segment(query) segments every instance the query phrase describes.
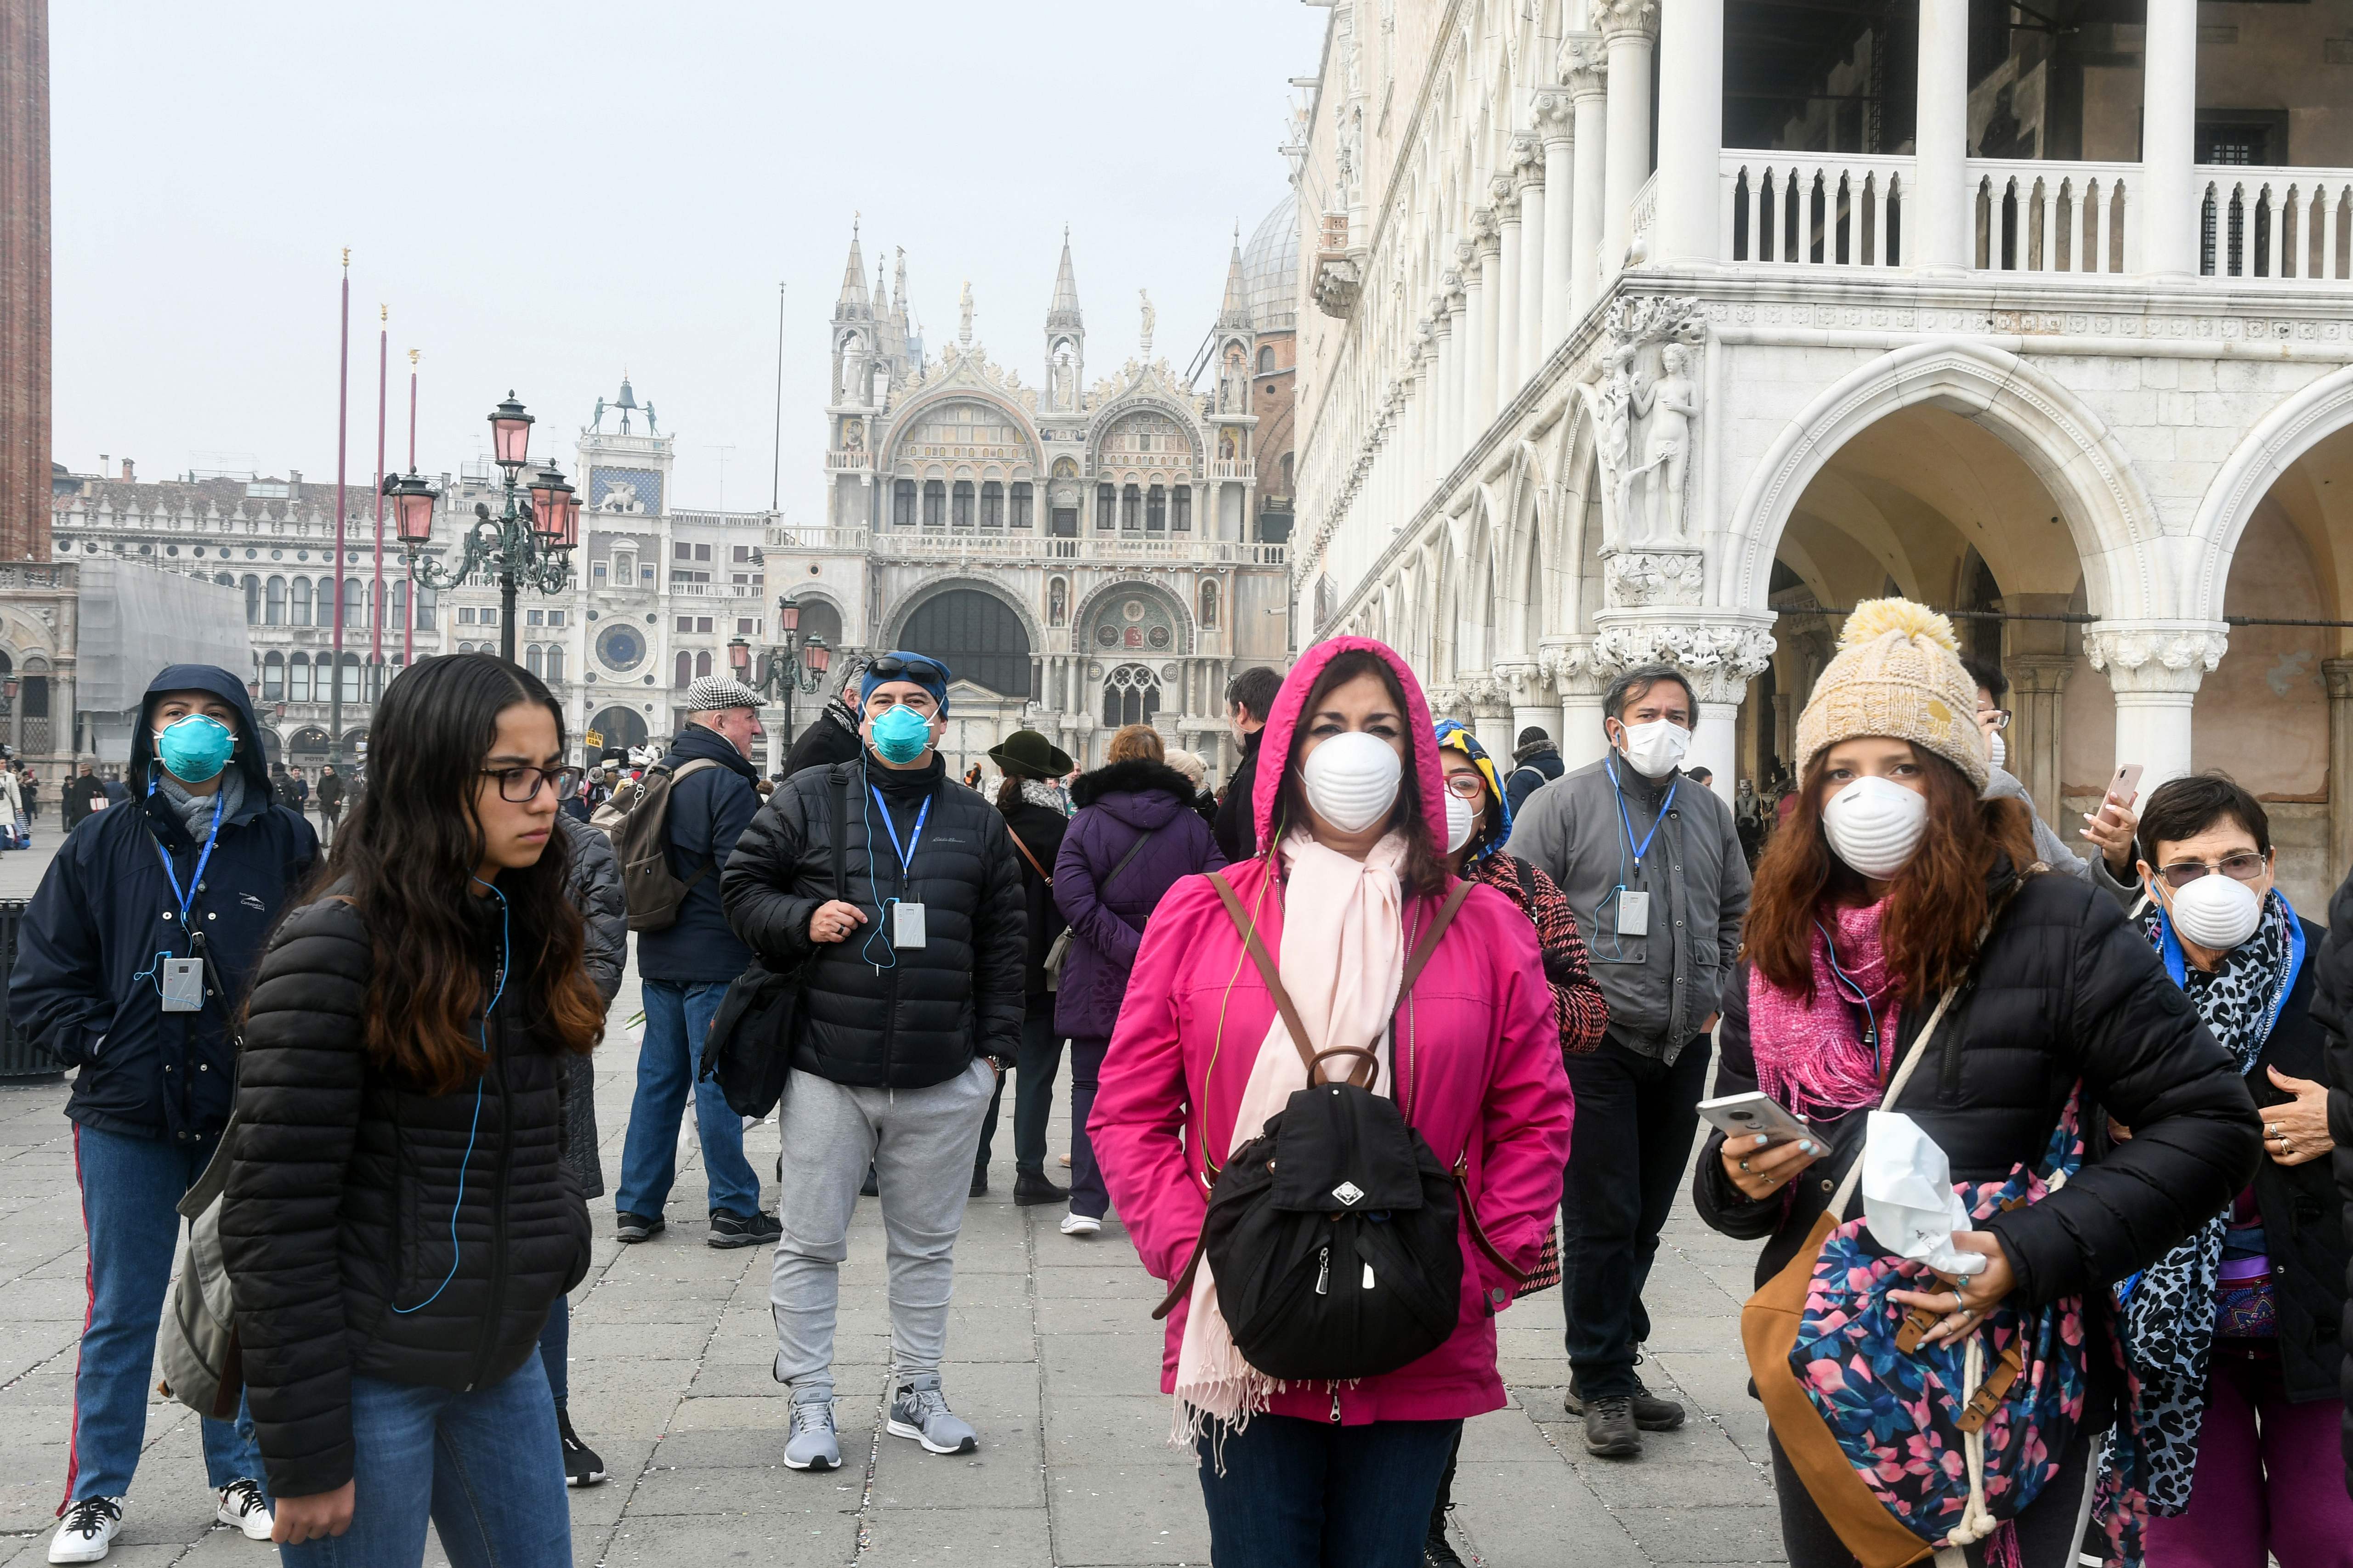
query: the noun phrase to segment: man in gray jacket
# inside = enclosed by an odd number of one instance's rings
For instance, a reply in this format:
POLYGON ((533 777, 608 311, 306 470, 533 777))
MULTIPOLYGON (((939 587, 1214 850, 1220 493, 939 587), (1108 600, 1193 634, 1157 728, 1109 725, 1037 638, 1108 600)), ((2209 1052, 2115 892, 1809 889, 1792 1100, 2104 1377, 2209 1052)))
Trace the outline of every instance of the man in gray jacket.
POLYGON ((1566 1058, 1578 1114, 1564 1192, 1561 1254, 1567 1350, 1573 1372, 1566 1407, 1585 1420, 1588 1448, 1599 1457, 1630 1458, 1641 1452, 1641 1430, 1674 1430, 1686 1415, 1680 1403, 1651 1394, 1637 1373, 1637 1347, 1650 1330, 1641 1293, 1690 1152, 1711 1054, 1709 1038, 1737 952, 1751 884, 1729 806, 1680 772, 1698 709, 1689 680, 1671 666, 1647 665, 1620 675, 1603 699, 1609 755, 1537 789, 1516 816, 1507 850, 1542 868, 1562 888, 1586 936, 1594 976, 1609 1005, 1609 1030, 1596 1050, 1566 1058))

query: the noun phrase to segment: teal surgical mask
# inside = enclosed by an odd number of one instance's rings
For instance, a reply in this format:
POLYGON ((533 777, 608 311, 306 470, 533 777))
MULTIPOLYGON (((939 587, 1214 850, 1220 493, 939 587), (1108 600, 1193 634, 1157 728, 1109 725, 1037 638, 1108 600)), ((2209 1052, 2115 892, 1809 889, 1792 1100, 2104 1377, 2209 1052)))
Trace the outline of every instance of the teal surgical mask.
POLYGON ((893 705, 870 721, 871 738, 876 752, 886 762, 902 764, 913 762, 921 756, 931 742, 931 723, 921 714, 904 705, 893 705))
POLYGON ((235 732, 216 719, 200 713, 181 717, 155 733, 158 758, 174 777, 187 784, 202 783, 218 774, 227 763, 235 747, 235 732))

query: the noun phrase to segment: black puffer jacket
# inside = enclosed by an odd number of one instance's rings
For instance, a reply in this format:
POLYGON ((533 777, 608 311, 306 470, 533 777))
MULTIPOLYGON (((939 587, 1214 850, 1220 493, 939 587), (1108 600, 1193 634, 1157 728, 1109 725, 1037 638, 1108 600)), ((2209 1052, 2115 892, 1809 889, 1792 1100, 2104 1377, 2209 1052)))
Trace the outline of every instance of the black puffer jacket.
MULTIPOLYGON (((2349 875, 2329 900, 2329 933, 2307 968, 2316 981, 2310 1014, 2326 1032, 2329 1128, 2336 1146, 2330 1162, 2342 1205, 2339 1235, 2353 1238, 2353 875, 2349 875)), ((2339 1346, 2342 1353, 2339 1389, 2347 1402, 2342 1437, 2348 1491, 2353 1491, 2353 1265, 2340 1279, 2348 1301, 2341 1316, 2339 1346)))
POLYGON ((1060 809, 1022 799, 1002 811, 1009 832, 1046 872, 1044 876, 1015 849, 1023 888, 1026 933, 1024 972, 1025 995, 1029 1007, 1050 1011, 1053 1003, 1044 970, 1044 961, 1055 940, 1068 925, 1053 900, 1050 878, 1070 820, 1060 809))
MULTIPOLYGON (((722 879, 723 901, 736 932, 771 967, 797 965, 811 953, 810 916, 833 895, 832 843, 835 781, 847 784, 847 892, 868 920, 840 942, 821 945, 805 993, 795 1067, 844 1085, 913 1089, 945 1081, 968 1068, 976 1054, 1015 1059, 1025 1007, 1027 921, 1018 858, 1003 818, 987 800, 945 775, 936 755, 928 770, 934 801, 906 878, 881 822, 863 759, 804 771, 782 783, 742 835, 722 879), (881 905, 891 898, 923 905, 927 944, 894 952, 881 905)), ((894 820, 903 846, 915 814, 902 805, 894 820)), ((889 771, 876 765, 871 774, 879 783, 889 771)))
MULTIPOLYGON (((2149 947, 2106 896, 2071 877, 2029 876, 2004 911, 1898 1104, 1948 1153, 1957 1183, 2004 1179, 2015 1164, 2038 1163, 2077 1079, 2136 1135, 2041 1202, 1988 1220, 2015 1266, 2018 1294, 2033 1306, 2107 1285, 2153 1263, 2243 1189, 2260 1157, 2260 1129, 2246 1084, 2149 947)), ((1738 1238, 1770 1237, 1756 1266, 1759 1284, 1784 1267, 1806 1236, 1862 1141, 1863 1113, 1813 1123, 1835 1152, 1803 1173, 1792 1188, 1752 1203, 1729 1184, 1721 1164, 1722 1133, 1712 1133, 1698 1160, 1694 1194, 1703 1219, 1738 1238)), ((1748 964, 1741 963, 1725 993, 1715 1095, 1746 1092, 1757 1088, 1748 1031, 1748 964)), ((1903 1009, 1897 1060, 1909 1047, 1932 1008, 1903 1009)))
POLYGON ((808 769, 856 759, 863 750, 857 718, 846 702, 839 698, 829 701, 792 742, 781 771, 786 779, 808 769))
MULTIPOLYGON (((274 1495, 299 1497, 334 1489, 353 1477, 349 1384, 353 1375, 464 1392, 505 1379, 533 1354, 549 1304, 585 1277, 591 1247, 588 1215, 575 1181, 559 1162, 559 1079, 565 1063, 533 1039, 517 991, 506 992, 485 1031, 491 1066, 476 1089, 430 1096, 363 1052, 373 945, 363 917, 348 903, 327 898, 292 912, 270 942, 252 993, 239 1067, 237 1142, 220 1220, 252 1415, 274 1495)), ((496 907, 480 910, 485 972, 501 955, 496 907)))

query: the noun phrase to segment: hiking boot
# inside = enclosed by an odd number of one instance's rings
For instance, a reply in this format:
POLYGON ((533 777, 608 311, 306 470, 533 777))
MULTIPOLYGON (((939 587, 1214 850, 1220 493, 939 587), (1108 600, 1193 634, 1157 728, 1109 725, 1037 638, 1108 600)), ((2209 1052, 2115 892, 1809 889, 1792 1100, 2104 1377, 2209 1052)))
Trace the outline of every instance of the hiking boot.
POLYGON ((1040 1173, 1018 1172, 1013 1195, 1015 1205, 1027 1206, 1066 1203, 1070 1197, 1070 1188, 1056 1184, 1040 1173))
POLYGON ((51 1564, 92 1563, 105 1559, 122 1523, 124 1498, 116 1497, 94 1497, 79 1500, 69 1508, 48 1548, 47 1560, 51 1564))
POLYGON ((805 1401, 796 1400, 791 1408, 789 1434, 784 1456, 786 1467, 798 1470, 831 1471, 840 1466, 841 1457, 832 1413, 830 1397, 805 1401))
MULTIPOLYGON (((1635 1380, 1635 1392, 1630 1397, 1635 1424, 1639 1430, 1662 1432, 1679 1430, 1686 1419, 1686 1410, 1679 1402, 1653 1394, 1638 1376, 1635 1380)), ((1572 1380, 1564 1402, 1568 1414, 1576 1417, 1584 1414, 1584 1403, 1572 1380)))
POLYGON ((781 1225, 777 1219, 764 1213, 747 1216, 736 1215, 725 1210, 713 1210, 709 1214, 710 1228, 705 1244, 713 1248, 729 1249, 762 1244, 775 1244, 781 1237, 781 1225))
POLYGON ((1634 1418, 1631 1396, 1603 1396, 1586 1402, 1583 1412, 1587 1447, 1595 1457, 1629 1458, 1640 1456, 1643 1446, 1634 1418))
POLYGON ((571 1488, 583 1488, 599 1484, 607 1479, 601 1458, 584 1444, 574 1430, 566 1407, 558 1405, 556 1410, 566 1485, 571 1488))
POLYGON ((1065 1215, 1060 1223, 1059 1229, 1062 1235, 1070 1237, 1092 1237, 1102 1230, 1102 1222, 1099 1218, 1072 1212, 1065 1215))
POLYGON ((255 1479, 246 1479, 235 1481, 216 1493, 216 1519, 218 1522, 237 1528, 250 1541, 266 1542, 270 1539, 274 1523, 270 1509, 255 1479))
POLYGON ((936 1373, 917 1375, 898 1385, 886 1428, 891 1435, 918 1441, 928 1452, 944 1455, 975 1452, 978 1447, 976 1430, 951 1412, 942 1392, 940 1376, 936 1373))
POLYGON ((660 1215, 646 1215, 621 1211, 617 1213, 616 1239, 624 1244, 635 1244, 646 1241, 666 1230, 666 1220, 660 1215))
POLYGON ((1442 1516, 1430 1523, 1423 1549, 1422 1559, 1423 1568, 1465 1568, 1464 1561, 1454 1550, 1447 1540, 1442 1516))

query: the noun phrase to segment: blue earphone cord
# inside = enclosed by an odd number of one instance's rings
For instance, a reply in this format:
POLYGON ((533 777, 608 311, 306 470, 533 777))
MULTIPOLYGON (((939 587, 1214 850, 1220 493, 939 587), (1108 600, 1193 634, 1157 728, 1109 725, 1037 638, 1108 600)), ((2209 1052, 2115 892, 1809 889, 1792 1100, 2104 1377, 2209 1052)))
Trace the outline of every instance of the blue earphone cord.
POLYGON ((874 928, 861 945, 860 956, 879 973, 882 968, 897 966, 895 944, 889 934, 887 918, 892 905, 899 901, 895 897, 886 900, 881 895, 874 873, 875 858, 871 842, 871 819, 869 805, 872 794, 871 781, 861 754, 861 826, 865 837, 869 860, 870 890, 876 903, 877 913, 874 928), (889 956, 887 962, 878 962, 871 956, 871 946, 878 936, 882 940, 889 956))
POLYGON ((1865 1012, 1873 1058, 1874 1075, 1883 1077, 1886 1070, 1882 1064, 1883 1047, 1874 1010, 1862 988, 1840 964, 1833 940, 1820 921, 1815 921, 1817 931, 1822 937, 1835 984, 1840 986, 1841 998, 1861 1005, 1865 1012), (1845 994, 1848 987, 1853 992, 1852 996, 1845 994))
POLYGON ((471 1156, 478 1134, 483 1089, 490 1068, 487 1037, 487 1020, 502 995, 511 959, 510 923, 511 909, 502 892, 493 884, 476 877, 500 901, 501 908, 501 958, 494 989, 483 1010, 480 1037, 485 1058, 481 1076, 478 1078, 476 1098, 465 1154, 462 1158, 456 1197, 453 1202, 449 1226, 453 1254, 450 1268, 433 1294, 409 1307, 393 1306, 391 1310, 399 1316, 413 1313, 431 1304, 454 1279, 461 1257, 458 1226, 471 1156))

